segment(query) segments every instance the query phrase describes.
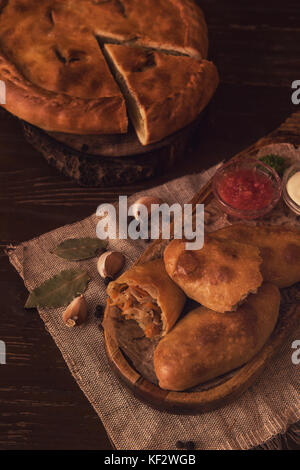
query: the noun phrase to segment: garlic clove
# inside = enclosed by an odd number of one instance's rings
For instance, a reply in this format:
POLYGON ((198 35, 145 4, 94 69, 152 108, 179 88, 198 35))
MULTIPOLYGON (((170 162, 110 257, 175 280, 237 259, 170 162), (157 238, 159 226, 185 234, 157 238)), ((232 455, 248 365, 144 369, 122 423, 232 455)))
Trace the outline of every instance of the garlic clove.
POLYGON ((144 206, 147 210, 148 214, 148 218, 150 218, 152 210, 153 210, 151 206, 154 204, 159 205, 163 204, 163 202, 160 198, 156 197, 148 196, 144 196, 137 200, 133 205, 133 215, 137 220, 140 219, 141 207, 142 206, 144 206))
POLYGON ((63 320, 66 326, 71 328, 77 325, 78 326, 84 323, 87 319, 88 313, 87 303, 83 295, 77 297, 72 301, 63 314, 63 320))
POLYGON ((114 252, 110 251, 102 254, 98 260, 97 264, 97 268, 99 273, 102 278, 113 278, 123 267, 125 263, 125 258, 123 254, 119 252, 114 252))
POLYGON ((76 321, 70 318, 69 319, 65 321, 65 325, 70 328, 76 326, 76 321))

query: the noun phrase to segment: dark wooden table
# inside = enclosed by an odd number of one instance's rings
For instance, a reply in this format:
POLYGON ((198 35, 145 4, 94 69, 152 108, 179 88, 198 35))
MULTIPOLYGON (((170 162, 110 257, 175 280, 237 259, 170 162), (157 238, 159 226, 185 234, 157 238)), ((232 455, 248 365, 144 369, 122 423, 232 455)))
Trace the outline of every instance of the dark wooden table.
MULTIPOLYGON (((40 155, 24 140, 19 121, 0 109, 0 242, 2 248, 9 243, 18 243, 65 224, 76 221, 92 213, 101 202, 115 200, 119 194, 131 194, 143 188, 153 186, 177 176, 201 170, 238 152, 278 126, 289 115, 298 109, 291 101, 291 82, 300 78, 300 23, 299 0, 272 1, 258 0, 243 2, 236 0, 202 0, 201 4, 206 14, 210 35, 210 53, 220 69, 221 84, 194 143, 194 151, 189 161, 185 160, 162 177, 130 187, 115 187, 103 190, 80 188, 50 168, 40 155)), ((0 254, 0 340, 5 341, 7 348, 7 364, 0 367, 0 449, 111 449, 111 444, 99 419, 75 383, 51 337, 47 333, 37 313, 25 311, 23 307, 27 294, 24 285, 4 254, 0 254)))

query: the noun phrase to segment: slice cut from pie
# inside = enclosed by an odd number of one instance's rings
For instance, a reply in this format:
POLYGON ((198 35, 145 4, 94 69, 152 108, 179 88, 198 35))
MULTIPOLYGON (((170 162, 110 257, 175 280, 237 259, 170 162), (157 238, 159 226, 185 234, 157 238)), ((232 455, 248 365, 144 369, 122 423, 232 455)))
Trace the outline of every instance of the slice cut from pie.
POLYGON ((219 79, 217 70, 213 63, 205 60, 199 61, 190 57, 177 56, 126 45, 106 44, 104 50, 126 99, 128 111, 140 141, 144 145, 158 141, 182 128, 193 121, 209 102, 217 87, 219 79))

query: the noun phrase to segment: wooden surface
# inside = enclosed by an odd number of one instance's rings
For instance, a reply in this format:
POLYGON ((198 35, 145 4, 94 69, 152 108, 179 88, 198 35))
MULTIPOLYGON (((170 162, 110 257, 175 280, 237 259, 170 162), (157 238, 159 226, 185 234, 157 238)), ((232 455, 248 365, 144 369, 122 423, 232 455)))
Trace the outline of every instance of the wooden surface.
MULTIPOLYGON (((299 79, 300 61, 299 0, 274 1, 256 0, 249 2, 209 0, 202 0, 201 4, 206 14, 210 31, 211 55, 220 69, 221 83, 210 109, 209 114, 197 137, 191 156, 164 176, 148 182, 124 188, 116 187, 104 190, 80 188, 49 167, 42 157, 25 142, 18 122, 3 111, 0 112, 0 240, 1 246, 26 240, 67 223, 75 221, 92 213, 100 203, 115 200, 118 194, 130 194, 143 188, 153 186, 179 175, 201 170, 224 158, 232 156, 275 128, 290 114, 300 108, 291 103, 291 81, 299 79)), ((0 449, 111 449, 110 443, 100 421, 72 378, 60 354, 37 314, 24 311, 23 306, 27 294, 22 282, 3 254, 0 258, 0 293, 2 298, 0 316, 0 339, 7 343, 7 365, 0 365, 0 449)))

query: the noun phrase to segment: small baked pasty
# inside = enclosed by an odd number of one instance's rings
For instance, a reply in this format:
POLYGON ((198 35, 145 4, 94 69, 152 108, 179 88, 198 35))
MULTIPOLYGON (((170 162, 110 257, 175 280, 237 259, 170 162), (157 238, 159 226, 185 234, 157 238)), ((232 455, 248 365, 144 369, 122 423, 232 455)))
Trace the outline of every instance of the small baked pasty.
POLYGON ((181 288, 187 296, 213 310, 220 312, 232 311, 246 298, 249 293, 254 293, 261 284, 263 280, 260 270, 261 259, 258 248, 251 245, 239 243, 229 240, 219 240, 206 235, 203 248, 199 250, 185 250, 186 240, 176 240, 170 242, 164 253, 164 260, 167 273, 181 288))
POLYGON ((291 228, 276 226, 250 226, 243 224, 235 224, 214 232, 212 235, 222 239, 233 240, 253 245, 259 248, 262 259, 261 272, 265 281, 271 282, 281 288, 288 287, 300 281, 300 230, 295 228, 291 228))
POLYGON ((183 308, 185 301, 185 296, 176 284, 170 279, 165 270, 164 263, 160 258, 143 264, 134 266, 126 272, 121 275, 117 280, 110 283, 108 287, 107 292, 110 298, 110 305, 115 305, 121 310, 121 314, 127 319, 131 319, 136 320, 144 332, 146 337, 151 338, 162 336, 168 333, 177 320, 183 308))
POLYGON ((237 311, 224 314, 218 313, 203 307, 198 308, 190 312, 178 322, 170 333, 160 341, 154 352, 154 368, 161 388, 176 391, 182 391, 215 378, 239 367, 251 360, 267 341, 275 326, 278 318, 280 301, 280 294, 277 287, 268 283, 264 283, 255 294, 250 295, 246 302, 237 311))

